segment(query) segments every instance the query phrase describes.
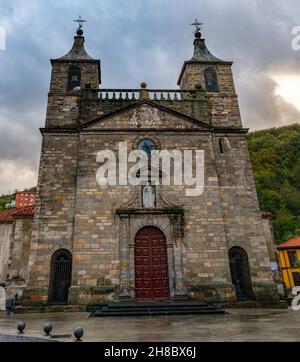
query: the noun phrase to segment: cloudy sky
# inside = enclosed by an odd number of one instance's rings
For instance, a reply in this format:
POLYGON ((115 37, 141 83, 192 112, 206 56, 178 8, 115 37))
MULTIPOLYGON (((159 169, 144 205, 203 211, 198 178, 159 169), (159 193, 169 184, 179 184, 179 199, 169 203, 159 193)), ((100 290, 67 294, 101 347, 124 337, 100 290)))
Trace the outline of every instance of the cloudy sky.
POLYGON ((292 49, 292 29, 300 24, 300 0, 253 0, 249 1, 233 0, 91 0, 87 1, 77 0, 0 0, 0 31, 6 30, 7 50, 0 53, 0 194, 35 185, 41 144, 39 130, 44 124, 50 76, 50 59, 64 55, 72 46, 75 24, 71 22, 80 14, 89 21, 85 26, 86 48, 91 55, 102 60, 102 87, 138 87, 141 81, 146 81, 150 87, 176 88, 177 80, 183 61, 191 58, 193 50, 193 36, 190 24, 196 17, 204 23, 202 31, 211 52, 221 59, 234 61, 234 74, 244 125, 253 130, 300 122, 300 52, 292 49))

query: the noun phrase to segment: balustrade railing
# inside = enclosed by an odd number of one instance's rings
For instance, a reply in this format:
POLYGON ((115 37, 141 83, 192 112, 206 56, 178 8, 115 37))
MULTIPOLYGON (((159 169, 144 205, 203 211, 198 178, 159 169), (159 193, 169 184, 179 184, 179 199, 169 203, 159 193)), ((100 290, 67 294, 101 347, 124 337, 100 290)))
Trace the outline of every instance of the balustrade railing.
POLYGON ((148 95, 142 99, 149 99, 155 101, 174 101, 191 100, 193 97, 194 91, 187 90, 153 89, 90 89, 85 89, 88 93, 92 92, 94 98, 105 101, 105 100, 109 101, 113 100, 120 101, 135 101, 141 99, 141 91, 145 96, 145 92, 148 95))

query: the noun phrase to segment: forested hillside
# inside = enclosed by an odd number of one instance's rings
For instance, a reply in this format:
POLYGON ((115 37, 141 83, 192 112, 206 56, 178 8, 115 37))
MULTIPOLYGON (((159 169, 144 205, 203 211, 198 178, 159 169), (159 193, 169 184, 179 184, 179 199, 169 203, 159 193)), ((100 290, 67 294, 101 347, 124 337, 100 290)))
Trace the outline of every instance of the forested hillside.
POLYGON ((5 205, 15 199, 15 194, 11 195, 4 195, 0 196, 0 212, 4 210, 5 210, 5 205))
POLYGON ((253 165, 255 180, 259 197, 261 209, 272 213, 275 232, 275 236, 277 243, 281 243, 295 236, 300 236, 300 124, 271 129, 250 133, 248 137, 249 149, 253 165))

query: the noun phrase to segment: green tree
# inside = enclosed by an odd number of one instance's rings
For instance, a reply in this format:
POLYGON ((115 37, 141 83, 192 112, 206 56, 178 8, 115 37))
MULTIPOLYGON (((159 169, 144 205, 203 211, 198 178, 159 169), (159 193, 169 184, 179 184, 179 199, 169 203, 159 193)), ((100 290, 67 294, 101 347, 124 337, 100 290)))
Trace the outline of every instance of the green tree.
POLYGON ((278 243, 284 242, 295 236, 300 236, 300 125, 296 124, 286 127, 276 128, 250 133, 248 137, 248 141, 249 149, 253 166, 254 175, 261 209, 272 213, 275 233, 275 237, 278 243))

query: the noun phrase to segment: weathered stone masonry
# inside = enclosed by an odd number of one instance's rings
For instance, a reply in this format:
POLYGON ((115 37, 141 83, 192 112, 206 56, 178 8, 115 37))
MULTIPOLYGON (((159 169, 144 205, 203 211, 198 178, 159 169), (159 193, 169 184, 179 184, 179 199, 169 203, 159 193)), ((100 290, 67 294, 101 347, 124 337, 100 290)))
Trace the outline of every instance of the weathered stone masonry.
POLYGON ((43 141, 38 186, 38 202, 31 243, 28 286, 24 294, 24 304, 49 303, 49 287, 51 283, 51 260, 58 250, 65 249, 72 253, 72 279, 68 294, 68 304, 84 304, 106 300, 135 299, 135 235, 145 226, 158 227, 166 236, 171 299, 188 298, 203 300, 235 300, 238 286, 234 285, 229 260, 229 251, 236 246, 244 249, 248 256, 253 296, 258 300, 273 300, 279 298, 269 263, 274 251, 271 230, 260 213, 246 140, 247 130, 243 130, 231 70, 232 62, 223 62, 209 53, 200 34, 196 32, 194 57, 184 64, 179 80, 180 90, 148 90, 144 84, 141 89, 105 90, 97 87, 101 83, 100 61, 92 59, 84 49, 84 38, 80 32, 75 38, 73 49, 64 57, 52 61, 52 75, 45 129, 42 129, 43 141), (119 142, 127 142, 131 152, 144 139, 151 139, 158 149, 205 150, 205 187, 203 195, 196 197, 186 197, 185 186, 159 186, 155 188, 156 204, 154 209, 143 209, 140 186, 114 186, 100 187, 96 181, 97 164, 95 155, 105 148, 117 152, 119 142), (80 68, 81 76, 77 88, 68 89, 68 80, 76 80, 76 76, 69 71, 75 67, 80 68))

